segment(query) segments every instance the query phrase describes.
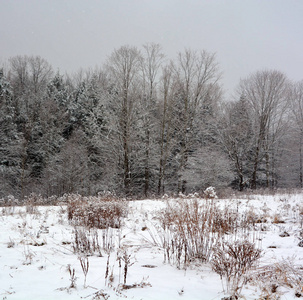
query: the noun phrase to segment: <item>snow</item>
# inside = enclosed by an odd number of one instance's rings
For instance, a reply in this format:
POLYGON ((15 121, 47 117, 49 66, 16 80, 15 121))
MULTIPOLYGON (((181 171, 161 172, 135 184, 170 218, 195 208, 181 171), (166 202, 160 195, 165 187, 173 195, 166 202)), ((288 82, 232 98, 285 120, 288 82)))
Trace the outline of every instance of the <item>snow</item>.
MULTIPOLYGON (((123 281, 123 265, 120 269, 116 251, 111 252, 109 257, 104 249, 102 258, 96 255, 88 256, 89 266, 85 287, 84 282, 85 277, 78 258, 72 248, 74 227, 68 222, 65 206, 38 206, 33 214, 26 213, 26 207, 3 207, 0 217, 1 226, 0 245, 0 299, 18 300, 23 299, 63 299, 142 299, 146 300, 171 299, 220 299, 226 296, 223 290, 222 283, 219 275, 212 271, 210 264, 195 262, 185 270, 165 262, 161 242, 161 237, 157 235, 155 215, 164 209, 168 200, 173 203, 174 199, 162 199, 160 200, 141 200, 129 202, 129 213, 121 229, 112 229, 111 233, 115 238, 114 244, 120 243, 120 248, 125 250, 130 260, 126 284, 133 287, 126 289, 119 289, 123 281), (76 288, 70 288, 71 281, 68 267, 75 270, 76 282, 76 288), (113 279, 112 283, 105 275, 108 258, 109 274, 113 273, 113 279)), ((257 214, 262 214, 267 222, 256 225, 265 227, 258 232, 259 243, 263 252, 260 265, 267 265, 274 262, 291 261, 298 266, 303 265, 303 249, 298 246, 302 224, 300 212, 303 206, 303 193, 292 194, 260 195, 248 196, 241 199, 215 199, 219 206, 226 206, 233 207, 241 211, 253 210, 257 214), (285 223, 274 223, 275 216, 281 218, 285 223), (290 237, 279 237, 284 231, 288 233, 290 237)), ((259 299, 261 291, 258 286, 250 284, 243 288, 241 293, 245 299, 259 299)), ((295 289, 280 287, 281 299, 295 299, 295 289)))

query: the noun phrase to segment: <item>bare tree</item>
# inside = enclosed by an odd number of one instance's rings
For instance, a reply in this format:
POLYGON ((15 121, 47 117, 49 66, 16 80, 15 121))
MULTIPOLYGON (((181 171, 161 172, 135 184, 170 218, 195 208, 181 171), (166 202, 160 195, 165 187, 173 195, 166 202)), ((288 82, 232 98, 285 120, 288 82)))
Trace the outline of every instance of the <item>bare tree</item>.
POLYGON ((143 89, 141 99, 141 110, 142 108, 141 116, 143 120, 144 136, 144 151, 145 149, 144 158, 144 195, 147 196, 150 188, 150 166, 151 139, 154 135, 151 134, 151 132, 155 126, 155 120, 154 115, 156 100, 156 89, 158 81, 159 73, 164 56, 161 51, 161 46, 158 44, 151 43, 153 44, 147 44, 143 46, 144 50, 143 55, 142 65, 143 81, 143 89))
POLYGON ((28 56, 16 56, 9 59, 10 65, 10 78, 15 95, 20 95, 23 93, 27 92, 28 85, 29 83, 28 56))
POLYGON ((269 187, 269 157, 271 149, 277 141, 278 135, 283 119, 283 114, 285 111, 285 107, 287 92, 287 80, 285 75, 278 71, 273 70, 271 71, 260 71, 253 74, 245 79, 241 80, 239 88, 239 93, 247 100, 250 105, 254 118, 255 143, 254 148, 253 169, 251 177, 251 187, 255 189, 257 186, 257 175, 260 164, 261 161, 265 159, 266 177, 266 186, 269 187))
POLYGON ((28 58, 28 59, 30 75, 29 78, 34 94, 37 94, 38 92, 43 93, 53 74, 53 71, 51 65, 44 59, 39 56, 32 56, 28 58))
POLYGON ((123 146, 121 143, 121 133, 119 119, 119 115, 117 112, 117 107, 119 104, 119 99, 117 99, 115 91, 111 91, 110 87, 104 86, 104 90, 102 90, 98 96, 98 101, 93 110, 91 110, 85 124, 85 128, 88 138, 89 144, 90 172, 92 177, 93 177, 97 180, 91 190, 96 190, 96 192, 107 190, 114 191, 118 193, 124 192, 123 183, 123 178, 121 178, 121 172, 123 175, 123 165, 121 166, 122 158, 123 160, 123 146))
POLYGON ((182 173, 185 170, 189 153, 192 147, 193 129, 193 125, 196 118, 198 109, 208 94, 212 92, 212 88, 218 82, 220 75, 218 71, 218 65, 215 60, 215 55, 204 51, 198 53, 190 50, 185 50, 185 53, 179 53, 175 67, 175 74, 177 82, 181 108, 180 115, 180 148, 178 189, 179 192, 184 192, 186 188, 186 181, 182 179, 182 173))
POLYGON ((299 137, 298 141, 299 163, 299 181, 301 189, 303 186, 303 80, 292 85, 291 100, 290 102, 291 106, 291 111, 292 115, 294 118, 295 127, 295 131, 299 137))
POLYGON ((16 56, 9 59, 11 73, 10 75, 14 91, 19 97, 22 94, 30 92, 37 95, 39 91, 43 93, 49 81, 53 74, 52 66, 44 59, 39 56, 28 56, 16 56))
POLYGON ((132 133, 136 102, 138 95, 137 96, 138 73, 140 69, 142 58, 140 52, 135 47, 123 46, 112 53, 108 60, 107 65, 108 70, 113 79, 116 90, 118 102, 117 103, 117 112, 119 116, 119 131, 122 151, 123 169, 123 177, 125 194, 130 195, 131 173, 130 157, 131 149, 131 135, 132 133))
POLYGON ((162 75, 160 83, 161 83, 159 94, 160 94, 159 101, 159 121, 160 125, 159 132, 159 148, 160 152, 159 157, 159 168, 158 185, 157 190, 158 194, 164 193, 164 186, 163 182, 165 178, 165 174, 167 163, 168 158, 170 153, 173 142, 173 134, 175 125, 173 120, 175 107, 174 104, 174 87, 173 72, 172 63, 162 68, 162 75))

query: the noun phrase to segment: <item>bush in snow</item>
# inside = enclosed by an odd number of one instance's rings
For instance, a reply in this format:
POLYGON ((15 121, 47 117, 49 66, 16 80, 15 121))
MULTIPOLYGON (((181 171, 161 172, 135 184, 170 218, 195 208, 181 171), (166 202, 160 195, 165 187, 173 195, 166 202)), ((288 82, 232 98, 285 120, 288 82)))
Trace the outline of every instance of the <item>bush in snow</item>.
MULTIPOLYGON (((159 245, 164 248, 164 260, 177 265, 178 269, 183 265, 185 269, 191 261, 198 260, 205 262, 209 261, 214 246, 223 239, 225 234, 229 233, 231 234, 237 232, 241 225, 241 219, 237 212, 228 208, 220 209, 216 204, 209 201, 200 201, 197 199, 180 199, 167 202, 167 208, 159 213, 160 228, 156 228, 161 242, 159 245)), ((247 232, 247 228, 243 228, 243 233, 247 232)))
POLYGON ((301 265, 296 265, 294 261, 294 257, 289 258, 281 260, 283 261, 278 261, 272 264, 265 265, 258 267, 256 271, 252 273, 250 277, 250 281, 254 283, 259 287, 262 292, 262 299, 279 299, 285 295, 285 289, 291 288, 294 290, 296 298, 301 298, 303 295, 303 271, 301 265))
POLYGON ((128 210, 127 202, 119 199, 115 197, 106 195, 106 197, 101 196, 95 197, 83 197, 79 195, 70 195, 67 197, 68 201, 67 209, 68 213, 68 219, 73 225, 80 226, 85 226, 91 228, 97 228, 102 229, 111 227, 114 228, 120 228, 122 219, 127 216, 128 210))
POLYGON ((211 186, 206 189, 205 190, 203 193, 204 193, 206 199, 216 199, 217 197, 216 192, 214 187, 211 186))
POLYGON ((239 241, 219 243, 214 247, 211 261, 211 265, 213 270, 220 275, 224 287, 224 280, 225 284, 226 292, 231 293, 234 298, 237 299, 243 286, 247 283, 248 279, 248 271, 252 269, 257 263, 261 256, 261 250, 256 248, 254 243, 247 240, 242 240, 244 241, 239 241))

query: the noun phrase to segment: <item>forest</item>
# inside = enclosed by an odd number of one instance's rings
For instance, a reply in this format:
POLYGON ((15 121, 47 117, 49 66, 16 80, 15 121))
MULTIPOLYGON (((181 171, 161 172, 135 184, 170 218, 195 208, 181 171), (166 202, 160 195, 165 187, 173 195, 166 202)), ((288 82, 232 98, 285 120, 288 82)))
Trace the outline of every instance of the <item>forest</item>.
POLYGON ((146 197, 199 192, 210 186, 220 189, 230 188, 239 190, 265 188, 271 189, 303 187, 302 147, 303 143, 303 81, 294 82, 278 70, 260 70, 241 79, 232 99, 226 99, 221 80, 223 75, 215 54, 205 50, 197 51, 186 49, 171 60, 164 55, 159 44, 149 43, 139 48, 126 45, 114 50, 102 65, 93 69, 81 70, 74 74, 60 74, 43 57, 22 55, 12 57, 0 67, 0 197, 11 195, 23 199, 33 193, 47 197, 75 193, 82 195, 95 195, 106 190, 124 197, 146 197))

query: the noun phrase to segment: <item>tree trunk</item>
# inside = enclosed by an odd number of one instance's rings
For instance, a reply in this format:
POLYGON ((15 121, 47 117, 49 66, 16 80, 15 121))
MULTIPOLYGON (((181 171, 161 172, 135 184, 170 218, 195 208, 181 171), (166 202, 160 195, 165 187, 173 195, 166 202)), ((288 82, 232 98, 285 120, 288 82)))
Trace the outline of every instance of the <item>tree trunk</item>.
POLYGON ((254 161, 254 166, 252 176, 251 183, 251 187, 252 189, 256 189, 257 185, 257 174, 259 159, 260 146, 259 141, 258 143, 255 154, 254 161))
POLYGON ((127 91, 125 87, 125 93, 123 98, 122 117, 123 140, 123 156, 124 176, 124 185, 125 195, 128 196, 130 195, 130 175, 129 156, 129 147, 128 143, 129 143, 128 139, 129 135, 128 128, 128 111, 127 106, 128 100, 127 91))
MULTIPOLYGON (((149 167, 150 151, 150 132, 149 128, 147 128, 146 133, 146 143, 145 160, 145 177, 144 190, 144 194, 146 198, 148 196, 149 188, 149 183, 150 171, 149 167)), ((149 121, 148 124, 147 126, 149 126, 149 121)))
POLYGON ((300 158, 299 167, 299 175, 300 187, 303 188, 303 170, 302 153, 302 146, 303 136, 303 132, 301 129, 300 136, 299 155, 299 160, 300 158))
POLYGON ((267 148, 265 156, 266 162, 266 188, 269 188, 270 186, 270 168, 269 155, 268 150, 267 148))

